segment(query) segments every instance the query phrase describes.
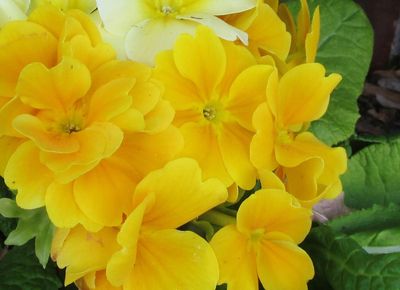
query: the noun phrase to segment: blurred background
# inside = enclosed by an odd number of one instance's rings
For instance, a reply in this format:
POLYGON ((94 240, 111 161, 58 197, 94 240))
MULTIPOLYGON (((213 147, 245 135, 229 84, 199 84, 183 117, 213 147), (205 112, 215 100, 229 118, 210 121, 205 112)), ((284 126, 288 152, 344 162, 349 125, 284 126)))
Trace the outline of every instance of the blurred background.
POLYGON ((358 122, 356 127, 357 133, 362 135, 385 136, 389 137, 395 135, 400 134, 400 0, 355 0, 362 6, 371 22, 375 33, 374 52, 369 74, 367 78, 362 96, 359 99, 359 105, 361 117, 358 122))

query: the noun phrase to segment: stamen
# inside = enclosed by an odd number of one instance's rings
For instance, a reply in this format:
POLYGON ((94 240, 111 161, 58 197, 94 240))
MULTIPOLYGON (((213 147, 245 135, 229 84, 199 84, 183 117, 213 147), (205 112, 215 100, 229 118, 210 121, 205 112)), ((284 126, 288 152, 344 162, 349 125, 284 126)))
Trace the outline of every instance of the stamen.
POLYGON ((211 121, 216 118, 216 113, 217 113, 215 108, 211 106, 208 106, 203 109, 203 115, 207 120, 211 121))

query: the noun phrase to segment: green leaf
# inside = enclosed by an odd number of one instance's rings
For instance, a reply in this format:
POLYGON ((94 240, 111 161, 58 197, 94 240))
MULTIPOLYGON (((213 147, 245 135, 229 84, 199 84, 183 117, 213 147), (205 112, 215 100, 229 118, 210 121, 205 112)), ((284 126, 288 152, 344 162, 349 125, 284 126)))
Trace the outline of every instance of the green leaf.
MULTIPOLYGON (((16 219, 5 218, 0 213, 0 232, 7 236, 12 230, 16 225, 16 219)), ((3 178, 0 177, 0 198, 11 198, 12 194, 8 189, 4 182, 3 178)))
POLYGON ((10 233, 4 243, 7 245, 15 245, 19 246, 23 245, 35 237, 35 251, 38 258, 43 267, 46 265, 50 255, 51 243, 54 233, 54 227, 48 218, 46 210, 42 208, 31 210, 26 210, 19 208, 14 200, 4 198, 0 200, 0 214, 8 218, 18 218, 17 228, 10 233))
POLYGON ((371 207, 375 204, 388 205, 392 203, 400 204, 400 184, 399 180, 400 164, 400 139, 386 144, 377 144, 371 145, 360 151, 351 158, 348 165, 348 170, 342 178, 345 193, 345 204, 352 208, 366 208, 371 207))
POLYGON ((330 145, 336 144, 348 138, 353 134, 356 122, 359 116, 357 103, 356 101, 362 90, 366 75, 368 71, 372 55, 373 41, 373 31, 369 21, 364 12, 359 6, 352 1, 346 0, 309 0, 311 11, 318 5, 320 6, 321 16, 321 35, 317 57, 316 61, 325 65, 328 73, 336 72, 341 74, 343 78, 342 82, 332 95, 328 110, 322 119, 312 123, 311 129, 321 140, 330 145))
POLYGON ((6 254, 0 261, 0 290, 53 290, 58 289, 63 285, 58 277, 54 264, 49 263, 45 269, 38 263, 34 253, 34 247, 32 242, 31 242, 21 247, 15 247, 6 254))
MULTIPOLYGON (((365 290, 369 289, 374 290, 378 289, 393 290, 398 290, 400 283, 400 254, 371 255, 366 252, 353 240, 341 234, 339 235, 327 226, 321 226, 313 229, 302 246, 310 255, 313 261, 317 274, 316 281, 324 281, 327 286, 319 289, 329 289, 328 286, 335 290, 365 290)), ((315 284, 314 280, 311 284, 315 284)))
POLYGON ((400 227, 400 206, 391 204, 387 206, 374 205, 372 208, 360 210, 341 217, 335 219, 329 222, 328 224, 333 230, 347 234, 352 234, 369 231, 380 231, 386 229, 397 227, 400 227))

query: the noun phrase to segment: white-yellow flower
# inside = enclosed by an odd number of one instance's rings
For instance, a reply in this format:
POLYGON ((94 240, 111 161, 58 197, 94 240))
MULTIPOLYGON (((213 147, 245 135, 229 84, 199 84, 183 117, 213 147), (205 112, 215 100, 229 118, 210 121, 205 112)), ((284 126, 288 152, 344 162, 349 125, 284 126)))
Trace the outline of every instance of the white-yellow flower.
POLYGON ((210 27, 219 37, 231 41, 238 39, 247 44, 247 34, 240 30, 226 23, 216 16, 222 15, 226 15, 247 10, 255 7, 256 0, 97 0, 98 7, 100 16, 107 33, 112 35, 108 38, 112 40, 113 44, 118 47, 123 43, 126 55, 129 59, 150 64, 154 64, 155 55, 162 50, 170 49, 178 36, 182 33, 187 33, 194 34, 196 26, 200 24, 210 27))

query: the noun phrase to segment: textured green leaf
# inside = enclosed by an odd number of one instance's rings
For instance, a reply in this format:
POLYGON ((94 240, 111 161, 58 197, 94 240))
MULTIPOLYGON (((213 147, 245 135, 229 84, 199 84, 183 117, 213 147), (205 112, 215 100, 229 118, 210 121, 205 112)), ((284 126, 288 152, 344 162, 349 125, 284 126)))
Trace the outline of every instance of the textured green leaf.
POLYGON ((317 276, 315 280, 325 281, 327 287, 319 289, 329 289, 329 287, 335 290, 398 290, 400 283, 400 254, 371 255, 366 252, 353 240, 342 234, 338 235, 333 230, 325 226, 313 229, 302 246, 310 255, 316 269, 317 276))
POLYGON ((345 204, 352 208, 366 208, 371 207, 375 204, 388 205, 392 203, 400 204, 400 187, 399 176, 400 168, 400 139, 386 144, 377 144, 371 145, 360 151, 351 158, 348 165, 348 171, 342 178, 345 193, 345 204))
POLYGON ((35 237, 35 251, 38 258, 43 267, 46 265, 50 254, 51 243, 54 233, 54 227, 48 218, 45 208, 41 208, 33 210, 26 210, 19 208, 14 200, 3 198, 0 201, 0 215, 9 218, 18 218, 17 228, 10 233, 4 243, 7 245, 15 245, 19 246, 23 245, 35 237))
POLYGON ((352 234, 369 231, 380 231, 391 228, 400 227, 400 206, 392 204, 388 206, 375 205, 371 208, 361 210, 353 212, 349 214, 333 220, 328 223, 328 224, 333 230, 347 234, 352 234))
POLYGON ((45 269, 38 263, 35 256, 33 242, 31 242, 21 247, 15 247, 6 254, 0 261, 0 290, 54 290, 59 289, 63 285, 58 277, 55 266, 50 262, 45 269))
POLYGON ((373 41, 373 32, 370 23, 363 10, 356 4, 352 1, 346 0, 311 0, 309 5, 313 8, 319 5, 321 13, 321 35, 317 57, 316 61, 325 65, 329 73, 334 72, 340 73, 343 78, 342 82, 332 95, 329 107, 327 112, 322 119, 312 123, 311 130, 322 140, 330 145, 336 144, 350 137, 354 133, 355 124, 359 116, 358 111, 358 107, 356 101, 362 90, 366 75, 368 71, 372 55, 373 41))

